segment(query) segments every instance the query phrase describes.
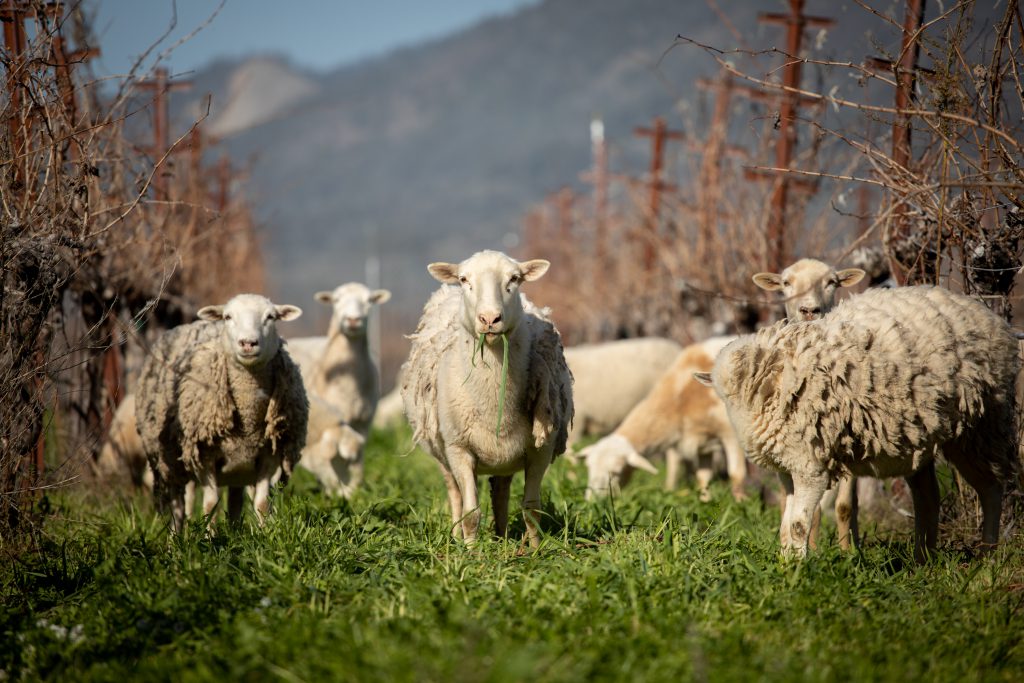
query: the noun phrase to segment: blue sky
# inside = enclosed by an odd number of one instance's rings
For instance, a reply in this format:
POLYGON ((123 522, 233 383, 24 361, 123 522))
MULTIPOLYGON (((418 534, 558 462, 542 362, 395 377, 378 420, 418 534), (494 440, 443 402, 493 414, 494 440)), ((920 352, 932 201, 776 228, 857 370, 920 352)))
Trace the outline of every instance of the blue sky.
MULTIPOLYGON (((488 17, 508 13, 538 0, 253 0, 226 0, 223 9, 212 23, 173 52, 167 62, 174 74, 199 69, 217 57, 234 57, 267 52, 283 53, 299 66, 317 70, 325 70, 450 33, 469 26, 488 17)), ((101 76, 127 73, 134 61, 168 29, 173 15, 172 0, 85 0, 89 12, 95 15, 94 27, 103 55, 93 64, 101 76)), ((220 4, 219 0, 177 0, 177 26, 154 53, 176 42, 207 20, 220 4)))

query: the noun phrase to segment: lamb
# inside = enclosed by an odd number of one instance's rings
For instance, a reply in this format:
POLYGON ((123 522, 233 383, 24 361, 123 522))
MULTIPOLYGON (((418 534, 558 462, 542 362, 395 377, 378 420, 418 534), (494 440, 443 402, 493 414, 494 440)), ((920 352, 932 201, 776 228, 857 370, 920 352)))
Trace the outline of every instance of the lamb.
POLYGON ((639 402, 611 434, 581 451, 586 460, 588 475, 587 499, 613 491, 626 483, 634 468, 656 473, 656 469, 644 455, 678 443, 678 449, 667 450, 667 489, 676 487, 681 459, 697 462, 697 478, 701 500, 706 501, 710 498, 708 487, 713 474, 712 461, 714 453, 709 447, 719 445, 724 449, 733 495, 738 501, 746 497, 742 487, 746 476, 745 457, 730 423, 724 405, 711 390, 694 379, 693 373, 710 369, 718 352, 736 337, 718 337, 686 347, 643 400, 639 402))
MULTIPOLYGON (((784 296, 786 314, 789 321, 812 320, 818 319, 834 307, 836 294, 840 288, 855 286, 867 275, 861 268, 849 268, 838 271, 831 266, 816 259, 803 258, 790 265, 779 274, 763 272, 754 275, 753 280, 760 288, 770 291, 781 291, 784 296)), ((857 489, 855 480, 850 477, 839 480, 834 504, 840 548, 846 550, 858 539, 857 506, 857 489)), ((811 533, 811 544, 814 545, 821 515, 816 514, 811 533)), ((785 490, 792 490, 792 481, 787 481, 788 474, 779 473, 785 490)), ((786 496, 783 500, 783 516, 789 500, 786 496)))
POLYGON ((565 358, 574 381, 574 401, 575 415, 569 437, 569 447, 573 446, 585 435, 603 435, 612 431, 647 394, 682 351, 682 347, 673 340, 661 338, 639 338, 570 347, 564 350, 565 358))
POLYGON ((360 283, 351 282, 338 286, 334 290, 317 292, 315 299, 333 307, 327 336, 299 338, 288 340, 288 348, 302 369, 303 377, 309 390, 338 409, 343 419, 353 428, 365 437, 369 431, 379 398, 379 373, 369 351, 367 321, 373 304, 382 304, 390 299, 391 293, 384 289, 372 290, 360 283))
POLYGON ((298 465, 312 472, 328 495, 349 498, 361 484, 363 477, 363 463, 362 459, 365 437, 345 422, 337 409, 316 396, 309 396, 309 413, 307 435, 298 465))
POLYGON ((939 497, 933 459, 941 453, 978 493, 983 513, 982 540, 987 546, 997 542, 1004 483, 1014 474, 1017 446, 1015 380, 1020 367, 1017 343, 1007 324, 978 301, 937 287, 922 286, 888 290, 872 290, 845 301, 819 321, 774 326, 733 342, 720 353, 710 374, 699 378, 711 382, 724 403, 748 456, 757 463, 791 474, 793 486, 780 531, 784 553, 805 556, 812 514, 829 483, 844 475, 904 476, 911 490, 915 509, 915 557, 922 562, 937 542, 939 497))
POLYGON ((560 335, 549 318, 549 310, 536 307, 519 292, 522 283, 537 280, 549 269, 549 261, 539 259, 517 262, 499 251, 480 251, 461 263, 431 263, 427 271, 443 285, 428 301, 412 341, 410 355, 403 367, 402 396, 415 441, 438 461, 447 486, 454 536, 472 544, 476 540, 480 519, 476 477, 489 475, 496 536, 506 536, 511 478, 516 471, 524 470, 525 482, 522 504, 528 541, 533 548, 539 545, 538 518, 541 480, 553 458, 565 451, 573 410, 572 379, 564 358, 560 335))
POLYGON ((186 484, 196 481, 202 489, 204 514, 211 519, 219 498, 218 486, 228 486, 228 516, 233 522, 240 519, 245 486, 255 485, 254 507, 261 526, 269 513, 269 490, 272 477, 282 466, 287 477, 300 456, 306 436, 309 407, 299 370, 284 349, 276 329, 277 322, 293 320, 302 314, 299 307, 273 304, 268 298, 253 294, 239 294, 223 305, 207 306, 198 311, 199 321, 169 330, 157 340, 140 373, 136 395, 139 436, 154 476, 154 493, 159 509, 170 507, 174 529, 179 533, 184 525, 186 484))

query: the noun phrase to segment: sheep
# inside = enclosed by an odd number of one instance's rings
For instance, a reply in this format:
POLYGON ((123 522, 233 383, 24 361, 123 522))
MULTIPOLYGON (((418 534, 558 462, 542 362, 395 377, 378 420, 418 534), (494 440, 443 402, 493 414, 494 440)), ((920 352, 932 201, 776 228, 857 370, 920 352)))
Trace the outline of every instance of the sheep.
POLYGON ((397 385, 392 391, 382 397, 378 402, 377 409, 374 416, 373 426, 383 428, 395 425, 404 419, 404 406, 401 395, 401 386, 397 385))
POLYGON ((152 487, 152 477, 137 428, 135 398, 134 394, 128 394, 123 399, 116 410, 108 430, 107 438, 102 446, 96 462, 96 475, 105 480, 122 480, 125 484, 129 481, 136 486, 152 487))
POLYGON ((720 445, 724 450, 733 495, 738 501, 746 497, 743 488, 746 472, 745 457, 727 416, 724 405, 710 389, 694 380, 693 372, 710 370, 718 352, 736 337, 718 337, 685 347, 643 400, 639 402, 611 434, 582 450, 588 470, 587 499, 613 491, 626 482, 634 468, 656 473, 656 469, 644 455, 677 443, 679 448, 668 450, 666 489, 675 489, 681 458, 697 462, 697 478, 701 501, 710 499, 708 488, 713 473, 711 445, 720 445))
POLYGON ((603 435, 612 431, 647 394, 682 350, 682 346, 670 339, 658 338, 638 338, 569 347, 564 350, 565 358, 574 381, 574 402, 575 414, 568 442, 570 448, 585 435, 603 435))
MULTIPOLYGON (((309 410, 305 444, 298 465, 314 474, 327 494, 349 498, 362 481, 363 469, 361 458, 365 438, 344 422, 338 410, 315 396, 308 396, 309 410)), ((153 479, 137 428, 134 394, 128 394, 118 407, 97 461, 97 474, 108 479, 118 477, 129 478, 135 486, 153 490, 153 479)), ((185 495, 186 517, 191 516, 194 485, 189 481, 185 495)), ((283 474, 280 468, 271 481, 272 486, 277 484, 283 474)))
POLYGON ((298 465, 313 473, 328 495, 349 498, 361 484, 363 477, 363 464, 362 457, 365 437, 345 422, 339 410, 316 396, 309 396, 309 413, 307 435, 298 465))
POLYGON ((1020 367, 1017 343, 1006 323, 977 300, 936 287, 922 286, 887 290, 871 290, 843 302, 819 321, 775 325, 731 343, 719 355, 710 374, 699 375, 700 381, 711 382, 724 403, 746 453, 757 463, 791 474, 793 484, 779 534, 786 554, 806 555, 812 514, 829 483, 844 475, 904 476, 911 490, 915 509, 915 558, 922 562, 937 541, 939 497, 933 458, 942 453, 978 493, 983 513, 982 540, 987 546, 997 542, 1003 485, 1013 473, 1017 448, 1015 380, 1020 367))
POLYGON ((522 504, 528 542, 533 548, 539 545, 538 519, 541 481, 553 458, 564 452, 573 415, 572 378, 565 361, 559 333, 549 318, 549 310, 536 307, 519 291, 522 284, 542 277, 551 265, 541 258, 519 262, 498 251, 484 250, 459 263, 431 263, 427 271, 444 285, 429 298, 412 340, 410 356, 402 368, 403 384, 401 392, 415 441, 438 461, 447 487, 454 536, 474 544, 480 520, 476 477, 489 475, 496 536, 506 536, 511 477, 515 472, 525 470, 525 484, 522 504))
MULTIPOLYGON (((817 259, 804 258, 795 262, 778 274, 764 272, 755 274, 752 279, 757 286, 768 291, 781 291, 784 297, 787 319, 793 321, 818 319, 834 307, 838 289, 857 285, 867 274, 861 268, 849 268, 837 271, 831 266, 817 259)), ((837 491, 834 503, 840 547, 845 550, 858 540, 857 505, 857 489, 855 479, 845 478, 838 482, 837 491)), ((821 515, 816 514, 811 534, 811 545, 815 543, 821 515)), ((779 473, 785 491, 792 489, 792 482, 787 480, 787 474, 779 473)), ((788 499, 783 497, 784 506, 788 499)))
POLYGON ((391 293, 385 289, 371 289, 361 283, 351 282, 339 286, 331 291, 321 291, 314 294, 317 301, 333 307, 327 336, 288 339, 288 349, 302 369, 303 378, 309 391, 336 407, 349 425, 365 437, 369 431, 379 398, 379 380, 378 371, 369 351, 367 323, 371 307, 375 304, 382 304, 390 299, 391 293))
POLYGON ((276 322, 295 320, 302 312, 297 306, 275 304, 261 295, 239 294, 223 305, 207 306, 198 311, 199 321, 169 330, 157 340, 143 366, 135 393, 139 435, 154 476, 154 493, 159 509, 170 507, 174 530, 179 533, 184 525, 186 484, 197 481, 203 493, 203 512, 210 520, 219 498, 218 485, 228 486, 228 517, 235 522, 240 518, 245 486, 255 485, 254 507, 261 526, 269 513, 269 490, 272 477, 281 466, 287 476, 299 458, 306 436, 309 406, 299 370, 284 349, 277 332, 276 322))

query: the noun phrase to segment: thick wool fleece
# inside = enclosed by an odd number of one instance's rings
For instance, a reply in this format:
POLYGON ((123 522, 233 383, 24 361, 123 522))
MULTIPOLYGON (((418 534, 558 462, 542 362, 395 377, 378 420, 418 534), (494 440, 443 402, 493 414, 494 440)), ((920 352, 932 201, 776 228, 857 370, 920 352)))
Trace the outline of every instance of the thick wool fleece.
POLYGON ((299 370, 283 348, 258 372, 251 373, 238 367, 224 352, 220 340, 220 323, 200 321, 169 330, 156 342, 140 376, 137 394, 140 436, 154 474, 157 499, 163 501, 165 483, 175 487, 186 484, 199 470, 216 471, 219 464, 203 462, 205 454, 215 452, 223 456, 222 469, 232 469, 265 457, 274 458, 289 475, 305 443, 308 414, 308 403, 299 370))
MULTIPOLYGON (((402 368, 403 387, 402 394, 407 416, 414 431, 414 440, 437 457, 444 458, 444 443, 456 436, 442 434, 437 393, 437 380, 439 373, 466 366, 467 388, 475 392, 475 406, 467 406, 463 419, 464 424, 482 424, 490 433, 494 432, 497 415, 497 391, 501 368, 482 364, 471 370, 472 338, 462 325, 462 296, 458 287, 443 286, 430 297, 415 333, 411 335, 412 345, 409 358, 402 368)), ((573 415, 572 378, 565 361, 560 335, 549 318, 547 310, 538 308, 521 295, 524 314, 512 336, 506 394, 507 399, 500 440, 505 443, 532 441, 533 446, 540 447, 551 441, 555 457, 565 451, 569 428, 573 415), (519 434, 522 428, 529 429, 529 434, 519 434)))
POLYGON ((890 290, 871 290, 845 301, 819 321, 775 325, 728 345, 718 357, 712 376, 748 455, 757 463, 790 472, 827 471, 833 479, 846 473, 884 477, 908 475, 946 448, 952 448, 1003 479, 1013 470, 1017 446, 1014 382, 1020 365, 1017 342, 1005 322, 977 300, 934 287, 910 287, 890 290))

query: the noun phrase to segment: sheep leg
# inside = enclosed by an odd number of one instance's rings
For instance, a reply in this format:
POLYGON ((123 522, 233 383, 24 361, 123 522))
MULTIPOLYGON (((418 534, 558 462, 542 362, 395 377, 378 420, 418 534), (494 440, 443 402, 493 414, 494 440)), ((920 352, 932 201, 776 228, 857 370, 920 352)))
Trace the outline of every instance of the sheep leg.
POLYGON ((499 538, 507 537, 508 511, 510 494, 511 476, 491 476, 489 479, 491 494, 491 500, 494 513, 494 524, 495 536, 499 538))
POLYGON ((547 446, 541 449, 529 449, 526 459, 524 492, 522 506, 526 528, 527 540, 532 548, 536 548, 540 545, 539 514, 541 507, 541 498, 540 494, 541 482, 551 461, 551 447, 547 446))
POLYGON ((744 486, 747 474, 747 466, 744 451, 730 428, 729 435, 721 439, 724 448, 728 475, 730 480, 731 492, 735 501, 746 500, 747 496, 744 486))
POLYGON ((677 488, 679 481, 682 462, 682 456, 676 447, 670 447, 665 451, 666 467, 665 491, 673 491, 677 488))
POLYGON ((935 549, 937 541, 939 508, 939 493, 935 470, 934 462, 930 461, 917 471, 905 478, 911 490, 914 507, 915 529, 915 560, 919 563, 924 563, 930 551, 935 549))
POLYGON ((699 494, 699 499, 702 503, 711 501, 710 484, 713 478, 713 453, 706 452, 698 452, 696 458, 697 463, 696 476, 699 494))
POLYGON ((839 481, 835 503, 835 511, 839 544, 842 550, 849 550, 851 546, 855 546, 859 543, 858 528, 858 510, 857 479, 852 476, 845 476, 839 481))
POLYGON ((207 472, 200 475, 199 482, 202 492, 203 517, 207 522, 208 531, 212 534, 214 531, 215 515, 214 513, 219 501, 219 491, 215 475, 207 472))
POLYGON ((967 482, 978 494, 983 516, 982 527, 982 545, 990 547, 996 545, 998 540, 1004 485, 990 470, 978 465, 976 461, 962 456, 959 450, 954 450, 947 447, 944 451, 946 456, 954 465, 967 482))
POLYGON ((245 498, 245 490, 241 487, 228 487, 228 518, 232 525, 237 526, 241 520, 243 503, 245 498))
POLYGON ((439 466, 445 480, 452 519, 451 533, 454 538, 461 539, 463 535, 461 522, 462 518, 462 496, 457 483, 453 475, 446 465, 439 462, 439 466))
POLYGON ((255 487, 255 491, 253 503, 254 510, 256 514, 258 526, 262 527, 269 516, 270 510, 269 492, 270 490, 270 476, 266 476, 258 481, 255 487))
POLYGON ((173 533, 180 534, 183 530, 186 517, 185 510, 185 491, 178 489, 170 489, 170 504, 172 520, 173 533))
POLYGON ((824 493, 828 486, 828 477, 824 473, 800 474, 793 476, 793 495, 787 511, 789 531, 789 546, 783 548, 784 555, 806 557, 816 512, 820 521, 819 504, 824 493))
POLYGON ((790 545, 789 514, 794 508, 793 497, 794 499, 794 483, 792 477, 788 473, 780 471, 778 475, 779 480, 783 488, 783 494, 780 500, 781 523, 780 526, 780 540, 782 548, 788 548, 790 545))
POLYGON ((194 513, 195 503, 195 481, 190 481, 186 483, 184 490, 184 515, 186 519, 191 519, 194 513))
POLYGON ((466 449, 460 446, 449 445, 446 450, 448 466, 461 494, 462 506, 462 514, 461 518, 463 537, 466 543, 470 545, 474 544, 476 540, 481 516, 479 508, 474 456, 466 449))

